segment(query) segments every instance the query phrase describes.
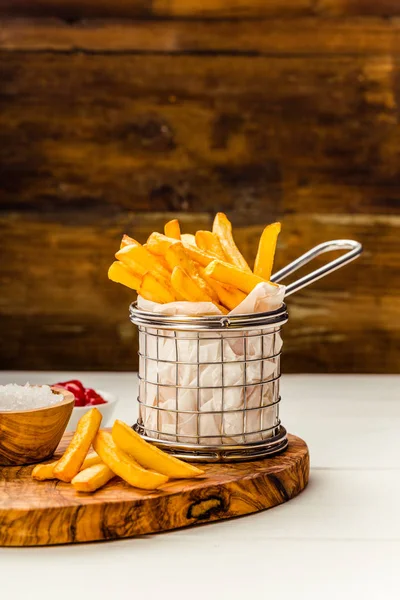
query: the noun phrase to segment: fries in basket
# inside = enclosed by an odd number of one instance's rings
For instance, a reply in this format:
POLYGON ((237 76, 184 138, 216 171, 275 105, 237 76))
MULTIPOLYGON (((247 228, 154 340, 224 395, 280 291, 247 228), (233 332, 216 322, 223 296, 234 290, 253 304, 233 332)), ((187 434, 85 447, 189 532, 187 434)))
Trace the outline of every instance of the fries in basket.
POLYGON ((224 213, 217 213, 211 231, 198 230, 195 235, 181 233, 179 222, 175 219, 165 224, 164 233, 152 232, 144 246, 127 235, 123 236, 120 247, 115 256, 117 260, 111 265, 108 274, 110 279, 137 291, 139 295, 148 300, 163 304, 176 301, 203 302, 213 303, 223 314, 237 307, 254 288, 259 283, 268 282, 271 275, 277 240, 281 227, 279 222, 266 226, 261 236, 253 272, 235 243, 230 222, 224 213))

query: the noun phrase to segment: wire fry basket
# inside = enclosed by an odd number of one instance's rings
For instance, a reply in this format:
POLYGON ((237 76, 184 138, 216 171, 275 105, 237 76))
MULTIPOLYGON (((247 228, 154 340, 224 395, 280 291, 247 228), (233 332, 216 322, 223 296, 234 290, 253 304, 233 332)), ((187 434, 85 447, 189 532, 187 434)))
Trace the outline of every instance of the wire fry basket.
POLYGON ((158 315, 141 311, 133 304, 130 310, 131 319, 139 327, 139 417, 136 429, 147 439, 183 458, 213 461, 240 460, 264 456, 284 449, 287 445, 286 433, 279 420, 279 391, 281 342, 280 329, 287 320, 286 305, 270 313, 234 316, 182 317, 158 315))
MULTIPOLYGON (((181 458, 202 462, 227 462, 249 460, 273 455, 284 450, 288 444, 287 434, 279 418, 280 394, 279 387, 281 374, 280 361, 282 344, 281 329, 289 318, 284 302, 276 311, 238 315, 190 317, 186 316, 171 316, 140 310, 135 302, 130 307, 130 319, 139 328, 139 417, 134 429, 147 440, 181 458)), ((351 240, 337 240, 317 246, 277 273, 271 280, 278 282, 323 252, 345 248, 351 251, 286 287, 286 297, 356 258, 362 251, 361 245, 351 240)))

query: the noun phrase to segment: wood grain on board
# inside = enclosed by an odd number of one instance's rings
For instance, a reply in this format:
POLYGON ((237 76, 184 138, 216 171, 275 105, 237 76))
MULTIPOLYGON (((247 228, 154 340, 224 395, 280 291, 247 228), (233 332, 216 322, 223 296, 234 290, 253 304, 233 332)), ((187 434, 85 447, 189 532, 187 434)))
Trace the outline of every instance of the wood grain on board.
MULTIPOLYGON (((289 435, 289 447, 283 454, 267 459, 234 464, 216 464, 204 465, 205 477, 199 479, 170 481, 158 490, 151 492, 133 488, 117 478, 111 481, 104 487, 92 494, 77 493, 70 484, 52 480, 43 482, 31 480, 32 467, 0 467, 0 546, 30 546, 71 543, 124 538, 153 533, 250 514, 282 504, 300 493, 307 486, 309 474, 309 455, 307 445, 300 438, 289 435)), ((59 452, 64 450, 72 434, 67 434, 60 445, 59 452)))
POLYGON ((398 125, 400 28, 396 19, 381 18, 400 13, 398 3, 336 0, 278 2, 251 0, 201 2, 176 0, 168 3, 52 0, 0 2, 0 210, 1 282, 6 292, 0 296, 0 324, 10 342, 0 348, 0 363, 3 368, 76 369, 136 369, 136 332, 127 319, 127 308, 134 294, 106 280, 106 272, 123 232, 143 240, 170 218, 179 217, 186 232, 209 227, 216 210, 226 211, 235 226, 236 238, 247 259, 253 261, 263 224, 279 219, 284 223, 275 264, 277 269, 322 240, 353 237, 363 243, 366 251, 358 262, 289 298, 290 323, 284 329, 284 372, 397 372, 400 366, 399 240, 400 214, 400 138, 398 125))

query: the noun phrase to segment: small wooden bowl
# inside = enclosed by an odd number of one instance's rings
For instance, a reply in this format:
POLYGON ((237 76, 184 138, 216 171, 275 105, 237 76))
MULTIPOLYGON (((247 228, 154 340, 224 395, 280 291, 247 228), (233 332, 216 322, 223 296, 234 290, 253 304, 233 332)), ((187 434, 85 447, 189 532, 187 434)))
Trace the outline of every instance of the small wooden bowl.
POLYGON ((21 465, 44 461, 52 456, 59 443, 66 428, 74 406, 75 399, 72 393, 56 386, 52 390, 60 394, 63 398, 59 403, 46 407, 22 411, 14 411, 0 412, 0 466, 21 465))

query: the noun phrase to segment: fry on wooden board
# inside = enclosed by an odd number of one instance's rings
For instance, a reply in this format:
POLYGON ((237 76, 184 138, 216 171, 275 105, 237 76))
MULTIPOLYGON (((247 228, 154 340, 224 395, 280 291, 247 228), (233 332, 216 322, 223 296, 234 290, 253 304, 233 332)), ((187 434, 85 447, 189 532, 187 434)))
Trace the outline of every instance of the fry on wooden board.
POLYGON ((79 471, 83 463, 91 445, 99 429, 102 418, 100 411, 96 408, 92 408, 82 416, 78 423, 77 428, 69 445, 62 457, 59 460, 53 471, 56 478, 69 483, 79 471))
POLYGON ((88 453, 83 462, 80 470, 82 471, 83 470, 100 463, 102 462, 100 458, 97 454, 97 453, 93 451, 88 453))
POLYGON ((146 441, 130 427, 120 420, 115 420, 112 430, 112 437, 117 446, 126 453, 131 456, 140 464, 147 469, 154 470, 171 478, 190 478, 197 477, 204 474, 204 471, 192 465, 182 461, 164 452, 146 441))
POLYGON ((150 490, 158 488, 168 481, 168 477, 164 475, 143 468, 132 458, 117 447, 110 433, 105 431, 100 431, 95 438, 93 445, 96 451, 107 466, 117 475, 134 487, 150 490))
POLYGON ((41 481, 52 479, 56 479, 54 472, 54 467, 57 465, 58 461, 54 461, 46 464, 39 464, 35 466, 31 474, 32 478, 41 481))
POLYGON ((71 483, 76 490, 80 492, 93 492, 102 487, 110 480, 115 477, 115 473, 106 465, 102 462, 83 469, 72 479, 71 483))

